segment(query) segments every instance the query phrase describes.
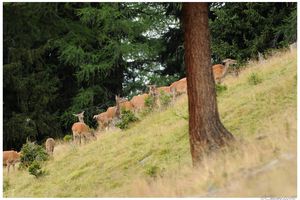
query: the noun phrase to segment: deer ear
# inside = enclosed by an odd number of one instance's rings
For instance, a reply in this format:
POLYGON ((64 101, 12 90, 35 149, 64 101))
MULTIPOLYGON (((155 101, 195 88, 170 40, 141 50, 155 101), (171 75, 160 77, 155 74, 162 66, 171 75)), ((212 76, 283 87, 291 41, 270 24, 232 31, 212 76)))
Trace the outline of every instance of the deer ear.
POLYGON ((73 115, 77 117, 77 114, 73 114, 73 115))
POLYGON ((85 111, 84 111, 80 114, 84 114, 85 111))

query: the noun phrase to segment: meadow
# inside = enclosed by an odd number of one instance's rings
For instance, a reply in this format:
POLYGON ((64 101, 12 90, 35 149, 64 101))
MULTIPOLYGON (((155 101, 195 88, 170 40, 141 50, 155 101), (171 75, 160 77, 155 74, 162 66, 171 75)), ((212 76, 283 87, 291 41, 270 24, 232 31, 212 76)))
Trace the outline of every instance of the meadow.
POLYGON ((43 166, 47 173, 44 177, 36 178, 32 176, 25 170, 17 170, 7 175, 5 169, 3 173, 4 197, 213 197, 254 197, 277 196, 297 196, 297 172, 297 57, 296 52, 283 51, 277 52, 262 62, 253 61, 246 65, 238 77, 227 76, 224 82, 228 89, 218 94, 218 106, 222 122, 235 135, 236 141, 231 147, 206 157, 199 168, 192 167, 188 135, 187 106, 187 95, 178 98, 175 104, 164 109, 150 113, 131 125, 129 129, 123 131, 116 129, 99 134, 97 140, 81 146, 61 141, 55 148, 53 158, 46 162, 43 166))

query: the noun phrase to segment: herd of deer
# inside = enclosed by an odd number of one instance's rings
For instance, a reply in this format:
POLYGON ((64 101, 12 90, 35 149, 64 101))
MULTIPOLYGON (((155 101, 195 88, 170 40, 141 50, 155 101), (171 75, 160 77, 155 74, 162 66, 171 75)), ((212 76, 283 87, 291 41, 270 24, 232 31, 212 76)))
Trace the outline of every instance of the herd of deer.
MULTIPOLYGON (((132 111, 135 113, 142 111, 146 107, 145 100, 149 97, 154 97, 155 103, 159 108, 161 105, 159 96, 163 93, 172 96, 172 102, 174 102, 175 98, 179 95, 187 92, 187 78, 183 78, 167 86, 157 87, 154 85, 148 85, 149 88, 149 92, 135 96, 130 100, 128 100, 117 95, 115 96, 116 106, 110 107, 104 112, 93 116, 93 119, 97 120, 100 130, 106 130, 114 124, 114 122, 120 118, 120 111, 123 110, 132 111)), ((86 141, 92 139, 96 139, 95 131, 90 129, 84 122, 84 112, 78 114, 74 114, 74 116, 78 117, 79 122, 74 123, 72 127, 73 137, 74 142, 80 144, 82 138, 86 141)), ((214 78, 217 83, 221 83, 228 72, 230 64, 237 64, 236 60, 230 59, 225 59, 222 64, 213 65, 212 67, 214 78)), ((238 75, 238 71, 235 69, 235 75, 238 75)))
MULTIPOLYGON (((160 108, 159 96, 163 93, 167 94, 172 96, 172 102, 174 102, 175 98, 179 95, 187 92, 187 82, 186 78, 182 78, 168 86, 157 87, 154 85, 148 85, 149 89, 149 93, 146 93, 135 96, 130 100, 124 99, 117 95, 115 97, 116 102, 116 106, 110 107, 106 110, 108 111, 93 116, 93 119, 97 120, 100 130, 106 130, 112 125, 115 120, 119 119, 121 110, 129 110, 137 113, 141 111, 146 107, 145 102, 146 98, 150 96, 154 97, 156 105, 160 108)), ((92 140, 96 140, 96 134, 95 130, 89 128, 89 127, 84 121, 84 111, 78 114, 72 114, 77 117, 78 117, 78 121, 72 125, 73 140, 75 144, 81 144, 82 140, 86 142, 92 140)), ((230 64, 236 64, 237 62, 231 59, 226 59, 222 62, 225 64, 218 64, 212 66, 214 78, 217 83, 221 83, 224 78, 228 72, 230 64)), ((16 163, 20 161, 21 153, 16 151, 10 150, 12 151, 3 151, 3 165, 6 165, 9 173, 9 169, 12 164, 14 169, 16 163)), ((47 154, 52 155, 53 154, 55 142, 53 138, 48 138, 45 143, 47 154)), ((239 71, 234 71, 237 76, 239 71)))

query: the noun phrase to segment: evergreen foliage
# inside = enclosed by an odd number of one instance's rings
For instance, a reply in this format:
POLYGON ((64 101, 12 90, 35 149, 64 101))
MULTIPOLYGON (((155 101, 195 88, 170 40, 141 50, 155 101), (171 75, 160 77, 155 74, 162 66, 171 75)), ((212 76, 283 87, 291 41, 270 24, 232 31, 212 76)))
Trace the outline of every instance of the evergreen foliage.
POLYGON ((46 161, 49 157, 46 151, 43 147, 32 142, 27 141, 26 144, 24 144, 21 150, 21 162, 20 166, 26 168, 33 164, 35 161, 38 162, 46 161))
POLYGON ((153 71, 156 49, 160 48, 160 44, 155 37, 151 37, 146 34, 150 30, 156 28, 160 30, 154 18, 161 16, 159 10, 155 10, 155 4, 121 3, 5 3, 4 8, 4 139, 4 149, 15 148, 20 148, 27 137, 41 142, 48 135, 55 137, 70 133, 70 127, 76 120, 72 114, 83 110, 87 111, 85 120, 87 124, 96 125, 96 121, 92 121, 92 116, 101 112, 114 103, 114 94, 130 95, 133 90, 132 96, 145 88, 145 81, 153 71), (135 80, 140 80, 137 85, 135 80))
POLYGON ((279 48, 296 40, 296 15, 295 11, 297 3, 258 3, 248 2, 246 3, 217 3, 211 5, 211 10, 213 17, 211 17, 210 24, 212 39, 212 47, 213 57, 215 62, 220 62, 221 59, 228 58, 234 58, 243 62, 251 58, 258 58, 258 52, 263 53, 272 48, 279 48))
POLYGON ((41 177, 45 175, 46 175, 46 171, 44 170, 42 170, 41 165, 41 163, 36 161, 35 161, 29 166, 28 171, 29 173, 37 178, 41 177))

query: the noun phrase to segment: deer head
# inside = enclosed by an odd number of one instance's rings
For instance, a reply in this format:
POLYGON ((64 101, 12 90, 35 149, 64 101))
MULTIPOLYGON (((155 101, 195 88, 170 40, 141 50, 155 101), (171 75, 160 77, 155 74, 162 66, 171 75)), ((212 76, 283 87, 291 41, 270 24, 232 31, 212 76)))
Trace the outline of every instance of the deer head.
POLYGON ((149 95, 154 96, 158 95, 157 94, 157 90, 156 85, 147 85, 147 86, 149 89, 149 95))
POLYGON ((237 61, 232 59, 225 59, 221 62, 226 66, 227 64, 228 66, 233 64, 237 64, 237 61))
POLYGON ((78 117, 79 122, 83 122, 84 124, 84 112, 86 111, 84 111, 78 114, 72 114, 77 117, 78 117))
POLYGON ((233 59, 231 59, 227 58, 229 59, 224 59, 222 62, 223 65, 225 66, 224 71, 222 77, 223 79, 225 77, 228 71, 230 65, 237 64, 237 61, 233 59))
POLYGON ((95 115, 94 114, 93 119, 97 120, 97 119, 99 115, 95 115))

